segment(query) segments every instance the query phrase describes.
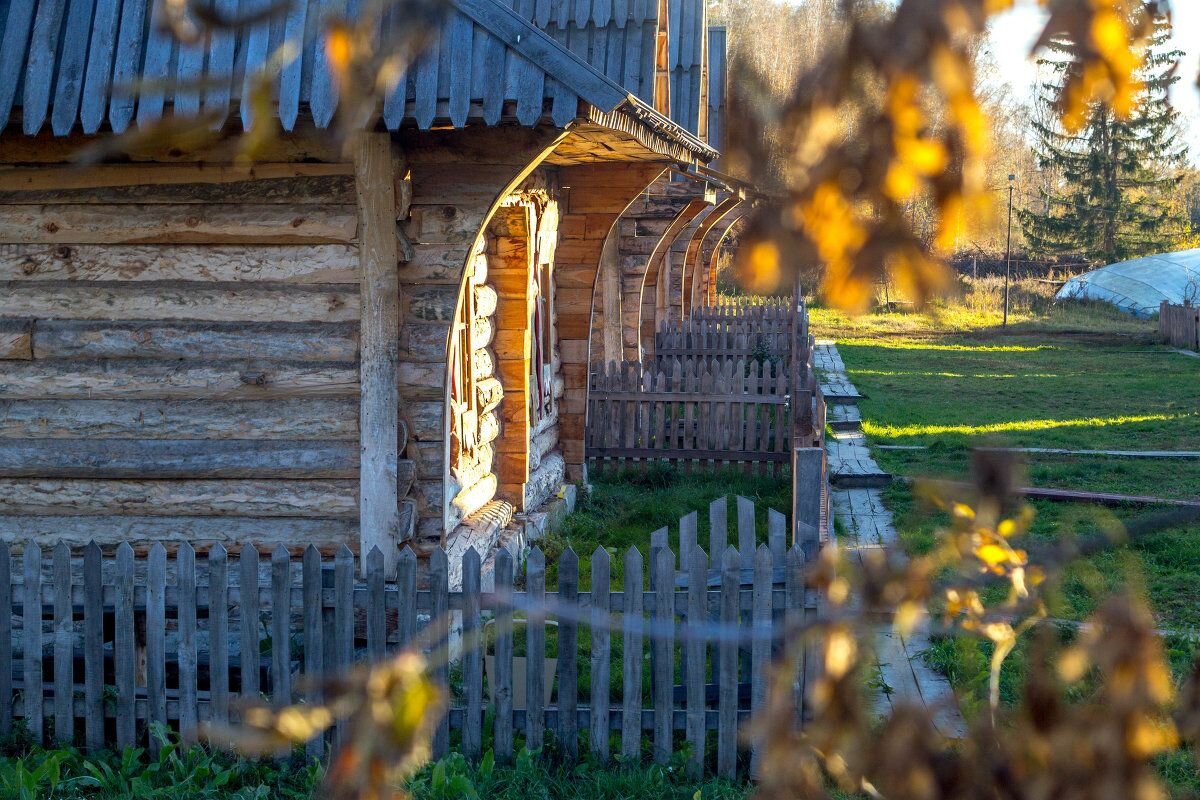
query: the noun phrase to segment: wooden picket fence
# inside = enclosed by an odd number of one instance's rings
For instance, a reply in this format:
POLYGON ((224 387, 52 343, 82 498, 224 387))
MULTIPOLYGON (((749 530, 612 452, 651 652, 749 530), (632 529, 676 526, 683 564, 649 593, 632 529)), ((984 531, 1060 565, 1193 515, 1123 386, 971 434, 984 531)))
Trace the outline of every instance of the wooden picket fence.
POLYGON ((1200 351, 1200 307, 1194 306, 1174 305, 1164 301, 1160 304, 1159 325, 1160 333, 1169 344, 1176 347, 1200 351))
POLYGON ((642 468, 658 460, 679 463, 686 469, 737 464, 750 471, 777 471, 790 460, 792 431, 789 404, 789 376, 782 364, 745 359, 695 357, 663 363, 613 362, 606 366, 594 365, 589 380, 586 452, 593 468, 642 468))
MULTIPOLYGON (((785 516, 770 511, 767 536, 756 531, 754 503, 738 498, 734 547, 728 547, 726 500, 709 507, 711 559, 697 543, 697 514, 680 520, 675 558, 665 529, 654 533, 648 563, 636 547, 622 554, 615 587, 609 553, 597 548, 581 584, 580 559, 569 548, 558 561, 556 586, 548 586, 545 556, 534 548, 520 577, 507 550, 496 556, 493 587, 482 589, 480 556, 472 549, 464 556, 461 591, 449 590, 446 552, 434 550, 418 583, 418 559, 406 548, 393 574, 385 574, 383 557, 374 549, 363 566, 345 546, 330 559, 311 546, 297 561, 282 546, 267 557, 248 545, 235 557, 218 545, 199 555, 185 542, 170 556, 160 543, 140 555, 127 542, 108 554, 94 544, 77 553, 60 543, 48 556, 32 543, 18 555, 0 544, 0 602, 12 612, 0 616, 0 735, 22 723, 35 740, 97 747, 157 745, 147 726, 155 722, 189 732, 202 722, 236 721, 246 699, 278 705, 321 699, 309 677, 329 674, 357 662, 381 659, 417 641, 426 641, 429 653, 444 653, 451 628, 461 631, 461 669, 452 685, 447 659, 430 660, 434 679, 450 686, 451 708, 435 730, 433 755, 442 756, 453 746, 472 759, 483 753, 485 710, 494 718, 490 745, 499 761, 511 757, 519 735, 532 750, 554 737, 567 756, 577 755, 581 737, 596 758, 641 757, 644 733, 650 735, 654 760, 664 763, 686 741, 694 773, 712 769, 731 777, 744 762, 739 731, 764 702, 768 662, 779 652, 784 630, 812 609, 802 582, 803 551, 789 544, 785 516), (716 762, 705 760, 715 738, 716 762)), ((307 744, 307 755, 320 756, 347 733, 339 728, 307 744)), ((802 703, 804 665, 797 662, 796 703, 802 703)))
POLYGON ((694 308, 685 321, 663 321, 655 335, 654 357, 660 364, 678 358, 712 357, 749 358, 787 362, 793 355, 797 317, 804 313, 802 307, 794 308, 791 303, 772 299, 758 303, 726 301, 717 305, 694 308))

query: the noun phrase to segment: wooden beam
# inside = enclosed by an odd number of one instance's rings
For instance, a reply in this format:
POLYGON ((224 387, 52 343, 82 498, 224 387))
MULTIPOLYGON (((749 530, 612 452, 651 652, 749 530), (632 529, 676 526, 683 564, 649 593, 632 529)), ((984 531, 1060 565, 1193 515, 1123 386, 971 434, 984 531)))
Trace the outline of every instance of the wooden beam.
POLYGON ((377 546, 384 555, 386 571, 391 572, 397 560, 400 532, 397 484, 399 397, 397 378, 399 355, 399 294, 396 204, 391 137, 389 133, 360 133, 355 144, 355 183, 359 217, 360 247, 361 354, 360 365, 360 552, 366 554, 377 546))

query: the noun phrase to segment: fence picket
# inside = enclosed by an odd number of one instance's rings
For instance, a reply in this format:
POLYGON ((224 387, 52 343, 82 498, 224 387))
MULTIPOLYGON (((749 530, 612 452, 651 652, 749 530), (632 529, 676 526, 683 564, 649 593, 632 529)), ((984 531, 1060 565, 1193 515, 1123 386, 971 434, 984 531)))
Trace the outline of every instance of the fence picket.
POLYGON ((280 707, 291 703, 290 635, 290 554, 284 545, 279 544, 272 553, 272 620, 271 637, 272 659, 272 699, 275 706, 280 707))
MULTIPOLYGON (((738 701, 738 646, 736 641, 724 639, 718 644, 718 735, 717 772, 719 776, 732 779, 736 776, 736 736, 738 701)), ((720 620, 724 626, 737 626, 739 619, 740 559, 736 550, 729 546, 721 557, 720 620)))
MULTIPOLYGON (((333 638, 334 663, 324 665, 328 672, 349 670, 354 661, 354 632, 355 626, 354 591, 355 565, 354 554, 344 542, 336 551, 334 567, 334 594, 335 600, 333 638)), ((334 742, 339 747, 346 741, 347 729, 345 723, 339 722, 334 732, 334 742)))
MULTIPOLYGON (((787 552, 787 563, 785 575, 785 594, 786 610, 784 620, 785 630, 796 630, 805 616, 804 558, 800 545, 795 543, 787 552)), ((805 661, 807 648, 803 643, 807 637, 807 633, 799 643, 791 642, 786 643, 788 660, 786 667, 789 673, 793 678, 795 715, 797 720, 803 719, 805 661)))
MULTIPOLYGON (((104 632, 104 607, 102 597, 102 554, 98 545, 93 540, 84 548, 83 561, 84 598, 84 661, 85 746, 92 753, 103 748, 105 744, 104 679, 105 663, 103 636, 104 632)), ((0 693, 0 699, 5 700, 3 712, 6 719, 11 709, 11 693, 0 693)), ((0 569, 7 573, 8 549, 6 545, 0 551, 0 556, 3 560, 0 569)), ((7 648, 7 636, 0 641, 0 648, 7 648)), ((1 581, 0 587, 4 587, 8 581, 1 581)))
POLYGON ((754 557, 756 538, 755 506, 752 500, 738 495, 736 499, 737 507, 738 545, 739 557, 743 564, 749 565, 754 557))
MULTIPOLYGON (((313 544, 309 544, 304 551, 302 559, 303 624, 304 640, 304 678, 307 685, 306 700, 313 705, 321 702, 321 696, 317 683, 323 671, 324 641, 324 627, 322 594, 323 582, 320 551, 313 544)), ((323 755, 324 743, 319 735, 307 741, 306 750, 310 758, 318 758, 323 755)))
MULTIPOLYGON (((703 775, 706 743, 706 698, 707 648, 703 639, 693 635, 686 642, 686 738, 690 751, 690 773, 694 779, 703 775)), ((707 581, 708 559, 703 549, 696 547, 691 551, 687 563, 688 575, 687 624, 694 626, 707 622, 707 581)))
MULTIPOLYGON (((753 565, 752 623, 751 629, 756 634, 751 647, 752 658, 751 677, 751 714, 754 718, 762 712, 766 701, 767 687, 766 678, 771 659, 772 642, 763 635, 772 630, 772 554, 765 543, 756 550, 753 565)), ((761 777, 763 746, 761 737, 756 736, 752 746, 751 773, 753 777, 761 777)))
MULTIPOLYGON (((12 617, 11 613, 1 613, 0 618, 0 735, 7 736, 12 733, 13 723, 13 646, 12 617)), ((7 543, 0 543, 0 608, 13 609, 11 551, 7 543)))
POLYGON ((709 508, 710 534, 709 551, 713 554, 713 558, 719 558, 724 552, 728 544, 728 532, 727 528, 728 506, 727 498, 723 496, 710 503, 709 508))
POLYGON ((786 536, 787 524, 785 515, 773 509, 768 509, 768 544, 771 554, 773 563, 777 566, 784 566, 786 553, 786 536))
POLYGON ((239 582, 241 587, 252 587, 252 591, 242 590, 240 606, 240 695, 243 701, 253 701, 258 699, 260 692, 260 664, 261 658, 259 576, 259 553, 253 544, 247 543, 242 546, 239 558, 239 582))
POLYGON ((134 551, 127 541, 118 546, 116 554, 116 603, 114 613, 114 668, 117 692, 116 737, 119 750, 134 746, 136 729, 135 702, 135 629, 133 585, 134 581, 134 551))
MULTIPOLYGON (((165 673, 166 659, 165 635, 166 631, 165 604, 166 550, 160 541, 152 546, 148 556, 147 573, 146 628, 147 724, 165 727, 167 722, 165 673)), ((149 738, 149 752, 156 757, 160 749, 160 741, 152 729, 149 738)))
POLYGON ((609 755, 609 745, 610 653, 610 636, 607 624, 610 594, 610 559, 606 549, 598 546, 592 555, 591 600, 591 691, 590 696, 591 718, 590 744, 593 755, 602 763, 607 762, 609 755))
MULTIPOLYGON (((429 560, 429 574, 431 601, 430 624, 432 629, 430 640, 433 644, 434 659, 432 672, 435 682, 444 689, 448 689, 449 679, 449 669, 448 658, 437 653, 444 653, 447 645, 449 616, 448 561, 444 548, 437 548, 431 554, 429 560)), ((433 739, 433 759, 441 759, 449 750, 449 730, 448 715, 443 715, 436 727, 433 739)), ((413 604, 415 612, 415 590, 413 596, 413 604)))
MULTIPOLYGON (((674 636, 670 630, 659 630, 651 643, 656 653, 653 665, 654 721, 653 755, 656 763, 664 764, 669 762, 673 751, 674 636)), ((674 595, 675 555, 668 547, 660 550, 655 559, 656 584, 655 601, 655 621, 661 625, 669 628, 674 622, 674 595)))
POLYGON ((210 687, 210 717, 216 723, 226 723, 229 718, 229 648, 228 611, 229 607, 228 554, 224 546, 217 542, 211 548, 207 557, 209 576, 210 687))
POLYGON ((34 742, 40 745, 43 741, 43 652, 41 586, 41 571, 42 551, 36 544, 28 543, 24 552, 24 576, 22 603, 22 614, 24 657, 24 716, 26 727, 34 742))
POLYGON ((631 760, 639 756, 641 745, 642 673, 643 640, 641 628, 643 617, 643 561, 641 552, 631 545, 624 558, 622 699, 622 738, 621 753, 624 758, 631 760))
MULTIPOLYGON (((567 758, 575 758, 578 748, 578 722, 577 718, 578 698, 577 641, 577 624, 571 616, 560 616, 558 630, 558 677, 559 709, 558 730, 559 742, 567 758)), ((559 558, 559 601, 569 608, 577 602, 578 586, 578 556, 569 546, 559 558)))
POLYGON ((416 633, 416 556, 411 547, 405 546, 398 557, 397 564, 398 623, 397 638, 401 647, 408 645, 413 639, 416 633))
MULTIPOLYGON (((477 549, 468 546, 463 556, 462 564, 463 623, 462 632, 464 646, 463 657, 463 690, 466 702, 465 717, 462 733, 463 754, 468 758, 478 758, 482 751, 483 695, 482 655, 485 645, 481 628, 480 593, 481 589, 480 558, 477 549)), ((495 687, 490 687, 491 694, 495 696, 495 687)))
MULTIPOLYGON (((192 736, 198 723, 196 630, 197 624, 195 551, 188 542, 182 542, 175 554, 176 568, 177 594, 176 616, 178 631, 178 647, 177 651, 178 671, 179 724, 181 733, 186 737, 192 736)), ((246 669, 247 654, 242 650, 242 670, 246 669)), ((257 595, 257 575, 251 585, 257 595)))
POLYGON ((53 560, 54 610, 54 710, 55 740, 62 744, 69 744, 74 738, 74 702, 73 679, 74 666, 73 647, 74 624, 71 597, 71 548, 61 540, 54 550, 53 560))
POLYGON ((495 554, 495 589, 498 600, 496 615, 495 672, 497 685, 492 690, 495 708, 494 747, 496 760, 500 763, 510 763, 513 753, 513 664, 514 648, 513 637, 513 612, 510 597, 513 589, 514 575, 513 559, 509 549, 501 547, 495 554))
POLYGON ((545 675, 545 658, 546 648, 544 615, 537 610, 544 606, 545 580, 545 556, 541 549, 535 546, 526 559, 526 589, 528 603, 526 641, 527 678, 526 697, 527 709, 525 734, 527 747, 531 750, 541 749, 544 741, 545 719, 545 680, 554 681, 554 675, 545 675))
POLYGON ((377 662, 383 658, 386 652, 387 633, 385 567, 384 557, 381 550, 376 546, 370 550, 366 560, 366 572, 368 600, 366 625, 368 658, 373 662, 377 662))

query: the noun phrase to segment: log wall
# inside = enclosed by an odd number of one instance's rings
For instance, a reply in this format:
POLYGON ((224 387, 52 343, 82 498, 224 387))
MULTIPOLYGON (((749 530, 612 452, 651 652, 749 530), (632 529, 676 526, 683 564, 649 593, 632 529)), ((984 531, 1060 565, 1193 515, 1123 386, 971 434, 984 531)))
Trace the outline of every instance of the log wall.
MULTIPOLYGON (((87 170, 9 166, 0 171, 0 448, 0 539, 85 542, 250 540, 262 545, 358 547, 359 287, 358 213, 350 164, 266 164, 247 174, 225 167, 180 163, 106 166, 87 170)), ((412 482, 411 470, 401 469, 400 481, 412 482)))

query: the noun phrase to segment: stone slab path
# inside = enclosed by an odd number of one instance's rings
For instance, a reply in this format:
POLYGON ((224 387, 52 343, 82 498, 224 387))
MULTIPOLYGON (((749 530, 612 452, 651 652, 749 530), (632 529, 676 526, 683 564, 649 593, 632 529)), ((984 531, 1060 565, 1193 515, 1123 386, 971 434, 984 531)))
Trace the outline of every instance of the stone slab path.
MULTIPOLYGON (((861 420, 856 407, 848 402, 830 409, 853 409, 853 413, 830 414, 831 421, 843 423, 841 429, 834 424, 835 436, 827 438, 834 517, 840 522, 836 545, 850 558, 862 561, 869 551, 900 546, 892 515, 883 501, 881 486, 886 486, 891 477, 875 464, 859 427, 861 420)), ((876 631, 874 656, 878 680, 874 698, 876 711, 882 716, 899 704, 920 703, 930 708, 936 728, 945 736, 959 738, 965 734, 966 726, 948 681, 925 664, 923 654, 930 646, 927 633, 919 630, 907 637, 900 637, 889 624, 876 631)), ((817 341, 813 361, 823 390, 828 386, 842 393, 844 398, 861 397, 847 376, 844 365, 833 342, 817 341)))

